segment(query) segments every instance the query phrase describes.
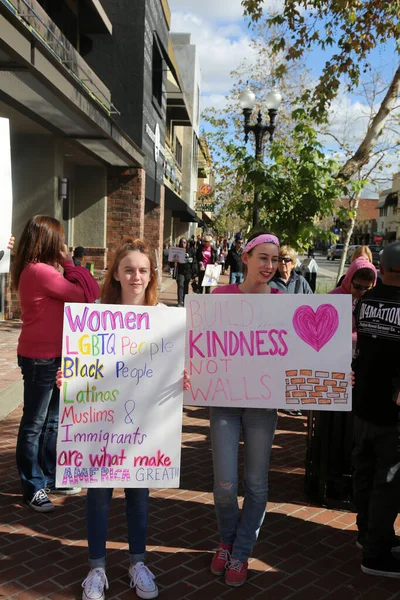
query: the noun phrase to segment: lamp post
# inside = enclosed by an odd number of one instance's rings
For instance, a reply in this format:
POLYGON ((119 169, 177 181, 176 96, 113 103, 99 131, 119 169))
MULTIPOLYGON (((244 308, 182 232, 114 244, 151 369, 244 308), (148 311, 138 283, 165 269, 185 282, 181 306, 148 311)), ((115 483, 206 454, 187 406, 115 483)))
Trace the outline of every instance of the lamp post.
MULTIPOLYGON (((239 102, 243 110, 244 122, 245 142, 248 142, 248 136, 250 132, 254 133, 256 145, 255 148, 255 156, 256 160, 263 161, 263 140, 266 133, 269 133, 269 140, 272 141, 275 128, 275 121, 279 107, 281 103, 281 95, 278 90, 274 87, 268 93, 265 99, 265 103, 268 110, 269 120, 269 124, 263 124, 261 110, 258 111, 257 122, 251 124, 250 120, 255 104, 255 95, 248 86, 239 96, 239 102)), ((258 225, 259 217, 259 208, 260 192, 256 190, 254 194, 253 215, 253 226, 258 225)))

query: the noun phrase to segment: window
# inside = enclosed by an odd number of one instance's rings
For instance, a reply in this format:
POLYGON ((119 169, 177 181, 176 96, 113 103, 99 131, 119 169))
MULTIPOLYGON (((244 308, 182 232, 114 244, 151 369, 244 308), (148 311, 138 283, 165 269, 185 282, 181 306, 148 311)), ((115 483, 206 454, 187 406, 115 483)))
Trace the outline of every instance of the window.
POLYGON ((155 99, 161 108, 162 102, 162 95, 163 73, 163 63, 162 56, 155 38, 153 38, 152 66, 152 89, 153 99, 155 99))
POLYGON ((195 132, 193 132, 193 155, 192 166, 193 172, 197 172, 198 168, 198 155, 199 149, 198 140, 197 136, 195 132))
POLYGON ((387 207, 384 207, 379 209, 379 216, 382 217, 386 217, 388 212, 388 211, 387 207))
POLYGON ((178 139, 179 138, 175 138, 175 155, 176 161, 180 168, 181 166, 182 168, 182 145, 178 139))

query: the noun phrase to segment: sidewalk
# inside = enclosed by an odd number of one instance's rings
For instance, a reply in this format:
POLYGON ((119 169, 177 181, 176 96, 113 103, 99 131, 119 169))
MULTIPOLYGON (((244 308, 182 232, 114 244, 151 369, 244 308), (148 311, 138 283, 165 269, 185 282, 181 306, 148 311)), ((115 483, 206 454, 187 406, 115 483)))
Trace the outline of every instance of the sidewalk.
MULTIPOLYGON (((393 600, 399 597, 399 581, 367 576, 360 573, 360 553, 355 546, 355 515, 309 504, 303 493, 304 459, 306 432, 306 417, 280 416, 272 453, 270 472, 270 495, 267 514, 251 561, 248 583, 237 589, 230 589, 208 571, 212 553, 218 542, 212 495, 212 468, 207 409, 184 407, 182 443, 182 477, 180 490, 152 490, 151 495, 147 563, 156 575, 160 590, 160 600, 266 599, 271 600, 354 600, 393 600)), ((81 598, 81 583, 87 573, 87 553, 85 537, 85 490, 76 496, 66 497, 51 496, 58 508, 53 513, 41 515, 29 510, 21 503, 19 483, 15 465, 15 445, 21 411, 19 406, 0 422, 1 448, 0 478, 0 599, 37 600, 72 600, 81 598)), ((127 575, 127 550, 123 492, 116 489, 110 512, 107 574, 110 585, 106 600, 132 600, 137 597, 129 587, 127 575)), ((18 324, 0 323, 0 406, 6 391, 14 388, 20 377, 15 364, 16 345, 19 329, 18 324)), ((166 304, 176 305, 176 284, 167 277, 160 300, 166 304)), ((241 451, 240 460, 243 467, 243 455, 241 451)))

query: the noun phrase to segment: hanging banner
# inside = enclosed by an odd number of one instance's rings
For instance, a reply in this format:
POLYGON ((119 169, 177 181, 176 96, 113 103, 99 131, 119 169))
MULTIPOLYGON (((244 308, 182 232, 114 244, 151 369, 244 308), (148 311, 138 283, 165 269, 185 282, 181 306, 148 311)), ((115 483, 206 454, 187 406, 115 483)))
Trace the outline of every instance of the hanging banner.
POLYGON ((62 360, 63 384, 61 392, 57 449, 57 464, 56 487, 80 486, 85 487, 179 487, 181 439, 184 354, 185 310, 160 307, 85 304, 73 303, 64 305, 63 356, 62 360))
POLYGON ((0 273, 5 273, 9 271, 10 267, 10 252, 7 248, 11 234, 12 222, 12 189, 11 166, 10 131, 9 120, 5 118, 0 118, 0 178, 1 200, 0 240, 0 273))
POLYGON ((207 296, 186 296, 185 305, 187 312, 186 335, 186 367, 191 378, 191 389, 184 392, 184 404, 200 406, 220 406, 351 411, 351 406, 352 304, 350 295, 318 295, 212 294, 207 296))

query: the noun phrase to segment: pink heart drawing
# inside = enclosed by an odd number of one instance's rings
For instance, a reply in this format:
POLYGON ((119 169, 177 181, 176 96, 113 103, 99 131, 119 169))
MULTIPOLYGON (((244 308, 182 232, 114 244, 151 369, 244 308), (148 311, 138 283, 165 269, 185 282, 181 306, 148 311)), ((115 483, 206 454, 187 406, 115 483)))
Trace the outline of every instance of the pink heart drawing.
POLYGON ((339 318, 338 313, 334 306, 329 304, 324 304, 319 306, 315 313, 311 306, 304 305, 299 307, 295 312, 293 318, 293 325, 296 332, 299 337, 318 352, 322 349, 334 335, 339 325, 339 318))

